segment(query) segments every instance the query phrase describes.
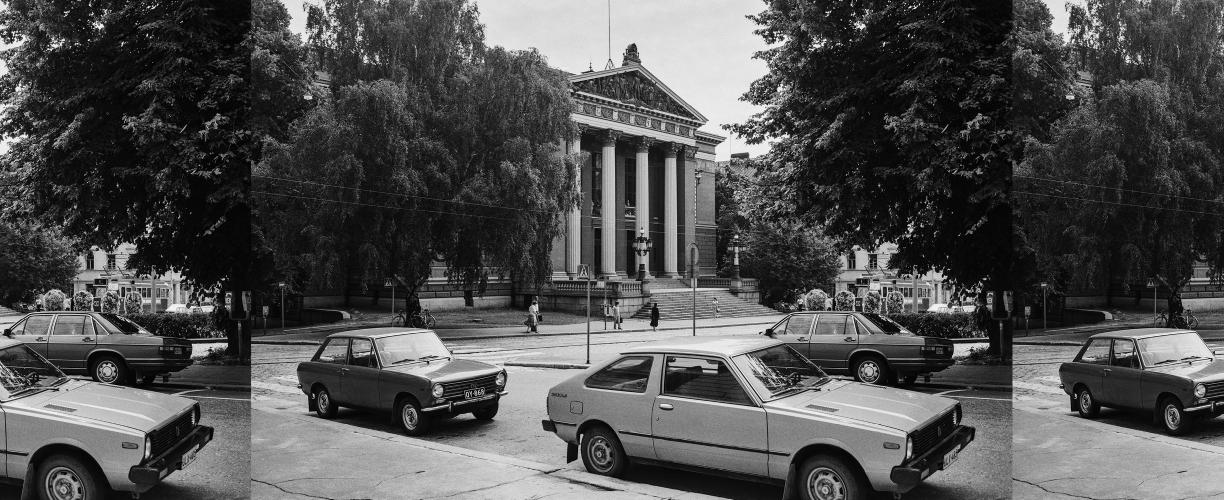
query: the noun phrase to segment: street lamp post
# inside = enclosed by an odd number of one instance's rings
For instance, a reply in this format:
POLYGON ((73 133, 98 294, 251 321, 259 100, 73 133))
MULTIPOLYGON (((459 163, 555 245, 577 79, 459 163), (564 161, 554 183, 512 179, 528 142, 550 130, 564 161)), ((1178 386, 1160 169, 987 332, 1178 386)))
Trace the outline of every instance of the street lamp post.
POLYGON ((741 278, 740 269, 739 254, 742 248, 738 234, 734 234, 732 239, 733 261, 732 270, 736 288, 740 287, 741 278))
POLYGON ((1048 329, 1048 315, 1047 311, 1048 307, 1047 300, 1047 291, 1048 283, 1044 281, 1040 283, 1043 293, 1043 304, 1042 308, 1043 320, 1043 330, 1048 329))
POLYGON ((647 256, 652 250, 652 240, 646 236, 646 232, 645 228, 641 228, 638 237, 634 239, 633 245, 635 253, 639 256, 638 281, 646 282, 646 275, 645 264, 647 256))
POLYGON ((283 281, 278 284, 281 294, 281 303, 280 307, 281 319, 281 325, 282 334, 285 330, 285 308, 284 304, 285 300, 284 297, 286 284, 283 281))

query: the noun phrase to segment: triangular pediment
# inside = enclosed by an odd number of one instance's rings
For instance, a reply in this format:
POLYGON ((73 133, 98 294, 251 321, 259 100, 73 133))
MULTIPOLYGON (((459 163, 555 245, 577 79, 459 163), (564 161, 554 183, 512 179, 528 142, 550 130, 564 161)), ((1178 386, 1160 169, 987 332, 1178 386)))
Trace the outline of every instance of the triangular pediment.
POLYGON ((707 121, 705 117, 685 101, 642 66, 633 64, 602 71, 590 72, 569 76, 574 91, 589 94, 686 118, 703 123, 707 121))

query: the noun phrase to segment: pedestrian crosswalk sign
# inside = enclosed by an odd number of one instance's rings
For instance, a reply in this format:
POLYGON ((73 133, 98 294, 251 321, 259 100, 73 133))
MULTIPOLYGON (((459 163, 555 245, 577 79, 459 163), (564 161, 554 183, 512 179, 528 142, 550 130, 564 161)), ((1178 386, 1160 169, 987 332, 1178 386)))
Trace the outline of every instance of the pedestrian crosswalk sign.
POLYGON ((579 264, 578 273, 577 279, 582 280, 589 280, 590 278, 589 265, 585 264, 579 264))

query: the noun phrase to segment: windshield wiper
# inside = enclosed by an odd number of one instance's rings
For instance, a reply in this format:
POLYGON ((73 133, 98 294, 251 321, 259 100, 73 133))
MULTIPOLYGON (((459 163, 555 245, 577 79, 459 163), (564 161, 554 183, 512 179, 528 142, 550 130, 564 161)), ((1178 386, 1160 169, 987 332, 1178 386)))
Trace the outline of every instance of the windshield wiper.
POLYGON ((1214 359, 1214 358, 1195 355, 1185 357, 1181 358, 1182 361, 1186 360, 1197 359, 1205 359, 1209 360, 1214 359))
POLYGON ((402 363, 413 361, 419 361, 415 358, 403 358, 405 359, 398 360, 391 363, 389 364, 392 365, 396 365, 402 363))

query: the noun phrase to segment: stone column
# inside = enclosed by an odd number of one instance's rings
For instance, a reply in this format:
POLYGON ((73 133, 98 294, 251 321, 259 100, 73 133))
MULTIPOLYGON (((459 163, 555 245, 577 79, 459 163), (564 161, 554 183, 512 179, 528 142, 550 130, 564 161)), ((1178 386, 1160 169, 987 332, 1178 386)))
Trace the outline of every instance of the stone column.
POLYGON ((578 162, 574 168, 573 174, 575 189, 580 195, 579 203, 569 212, 567 220, 566 261, 566 272, 570 279, 576 279, 581 257, 581 206, 582 186, 581 173, 583 166, 581 159, 581 131, 578 131, 568 143, 568 153, 578 155, 578 162))
MULTIPOLYGON (((649 148, 655 140, 643 137, 637 142, 636 167, 636 207, 637 227, 634 232, 635 236, 639 235, 641 229, 646 229, 646 237, 649 237, 650 225, 649 187, 648 166, 649 148)), ((638 266, 644 265, 646 270, 646 279, 650 278, 649 254, 645 256, 637 255, 638 266)), ((636 276, 636 268, 630 272, 632 276, 636 276)))
POLYGON ((677 163, 677 158, 681 145, 674 143, 668 143, 665 147, 664 174, 664 191, 665 189, 663 218, 664 228, 663 249, 664 253, 663 266, 663 273, 665 277, 674 278, 678 276, 677 256, 678 252, 677 163))
POLYGON ((616 274, 616 188, 616 165, 615 156, 617 139, 621 136, 620 132, 608 130, 603 137, 601 169, 602 184, 601 209, 601 268, 599 272, 600 276, 614 278, 616 274))

